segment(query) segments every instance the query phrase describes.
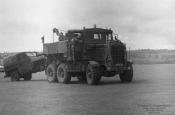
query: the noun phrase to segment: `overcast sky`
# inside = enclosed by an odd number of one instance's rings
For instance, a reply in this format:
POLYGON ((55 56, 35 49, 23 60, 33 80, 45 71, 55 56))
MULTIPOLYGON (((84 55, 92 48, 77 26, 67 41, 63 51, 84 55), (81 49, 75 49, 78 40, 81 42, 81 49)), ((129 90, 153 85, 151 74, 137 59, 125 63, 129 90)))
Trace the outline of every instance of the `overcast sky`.
POLYGON ((8 51, 34 51, 32 50, 42 51, 41 36, 45 35, 46 42, 52 41, 52 29, 56 27, 63 30, 72 29, 76 29, 83 28, 83 26, 92 27, 95 23, 99 27, 109 28, 113 29, 115 33, 119 33, 120 39, 126 43, 128 47, 131 47, 131 49, 142 49, 146 48, 157 49, 175 49, 175 0, 0 0, 0 52, 8 51))

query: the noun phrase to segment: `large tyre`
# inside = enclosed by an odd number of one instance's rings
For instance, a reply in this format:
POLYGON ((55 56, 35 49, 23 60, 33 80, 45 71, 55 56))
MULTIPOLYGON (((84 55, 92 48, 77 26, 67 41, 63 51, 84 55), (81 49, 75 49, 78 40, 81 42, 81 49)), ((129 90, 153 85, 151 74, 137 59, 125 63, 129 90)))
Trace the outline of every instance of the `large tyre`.
POLYGON ((57 81, 57 77, 55 76, 57 76, 56 71, 56 65, 54 64, 49 64, 46 70, 46 73, 48 82, 56 82, 57 81))
POLYGON ((97 82, 101 82, 100 81, 102 77, 100 74, 97 78, 97 82))
POLYGON ((89 64, 87 67, 86 72, 87 83, 90 85, 94 85, 98 84, 99 80, 100 82, 101 77, 99 69, 97 66, 94 66, 89 64))
POLYGON ((57 69, 57 76, 58 82, 63 82, 61 83, 68 84, 71 80, 71 76, 70 72, 67 71, 67 68, 65 64, 60 64, 57 69))
POLYGON ((80 82, 85 83, 87 82, 86 73, 81 73, 83 74, 79 74, 78 73, 77 78, 80 82))
POLYGON ((30 71, 28 74, 27 72, 24 76, 24 80, 28 81, 31 80, 32 76, 32 73, 30 71))
POLYGON ((10 73, 11 79, 11 81, 19 81, 20 80, 20 76, 18 72, 19 71, 13 71, 10 73))
POLYGON ((127 82, 131 82, 133 78, 133 69, 132 64, 129 63, 128 66, 128 70, 126 70, 121 74, 119 75, 121 82, 126 83, 127 82))

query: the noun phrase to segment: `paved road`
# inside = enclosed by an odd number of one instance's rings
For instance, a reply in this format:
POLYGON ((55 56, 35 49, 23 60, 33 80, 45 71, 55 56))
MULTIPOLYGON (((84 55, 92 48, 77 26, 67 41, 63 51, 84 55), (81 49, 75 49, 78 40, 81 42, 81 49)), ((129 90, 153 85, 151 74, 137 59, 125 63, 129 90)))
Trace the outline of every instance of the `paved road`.
POLYGON ((70 85, 54 83, 49 83, 44 79, 46 79, 44 73, 38 73, 33 75, 32 81, 28 81, 12 82, 8 79, 3 79, 1 73, 0 84, 0 115, 174 115, 175 111, 175 70, 174 72, 175 65, 134 65, 134 79, 132 83, 124 84, 120 83, 119 77, 107 78, 103 78, 101 82, 98 86, 91 86, 77 82, 75 78, 70 85))

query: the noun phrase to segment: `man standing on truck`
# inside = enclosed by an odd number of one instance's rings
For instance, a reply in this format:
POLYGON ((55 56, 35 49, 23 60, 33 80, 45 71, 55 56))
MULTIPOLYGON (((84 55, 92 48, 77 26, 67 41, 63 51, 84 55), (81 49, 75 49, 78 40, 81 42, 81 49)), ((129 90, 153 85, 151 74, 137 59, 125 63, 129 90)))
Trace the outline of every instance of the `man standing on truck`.
POLYGON ((64 41, 65 39, 65 37, 63 33, 61 32, 59 35, 59 41, 64 41))
POLYGON ((53 33, 57 33, 56 34, 58 37, 58 41, 62 41, 66 40, 66 39, 63 33, 58 31, 58 29, 57 28, 53 28, 53 33))

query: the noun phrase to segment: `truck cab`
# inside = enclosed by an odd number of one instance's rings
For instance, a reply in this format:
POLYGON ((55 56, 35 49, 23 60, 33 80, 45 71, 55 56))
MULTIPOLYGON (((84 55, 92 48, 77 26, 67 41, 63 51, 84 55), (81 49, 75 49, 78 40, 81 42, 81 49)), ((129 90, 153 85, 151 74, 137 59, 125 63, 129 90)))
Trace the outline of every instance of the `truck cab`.
POLYGON ((127 54, 126 51, 126 46, 121 41, 116 38, 113 37, 113 33, 112 30, 108 29, 96 28, 89 28, 91 29, 76 30, 72 30, 68 31, 68 34, 71 34, 79 36, 80 37, 77 37, 76 41, 80 42, 78 46, 78 42, 75 46, 75 52, 78 51, 77 55, 81 55, 81 59, 88 60, 92 60, 100 62, 102 64, 108 64, 109 66, 109 62, 111 64, 125 64, 127 60, 126 59, 127 54))

